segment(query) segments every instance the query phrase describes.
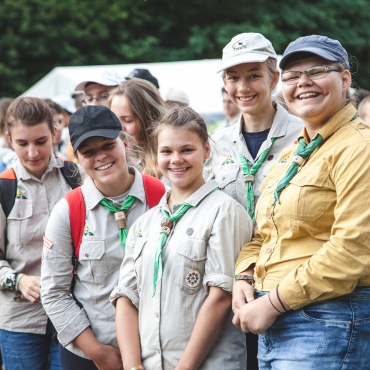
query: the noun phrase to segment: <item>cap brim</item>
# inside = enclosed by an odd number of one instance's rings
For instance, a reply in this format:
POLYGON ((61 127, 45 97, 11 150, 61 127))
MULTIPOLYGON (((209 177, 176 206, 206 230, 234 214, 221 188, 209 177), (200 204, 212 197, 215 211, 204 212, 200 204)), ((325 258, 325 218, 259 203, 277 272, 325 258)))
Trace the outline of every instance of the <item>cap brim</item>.
POLYGON ((301 48, 297 50, 295 50, 287 54, 280 60, 279 67, 282 71, 284 69, 290 57, 295 54, 305 52, 314 54, 328 60, 332 61, 336 61, 336 59, 329 53, 319 48, 311 47, 301 48))
POLYGON ((87 83, 93 83, 100 84, 106 86, 117 86, 120 84, 115 82, 115 83, 104 80, 96 79, 91 79, 93 80, 84 81, 80 83, 75 87, 74 91, 83 91, 87 83))
POLYGON ((269 57, 274 57, 269 55, 257 53, 244 53, 246 54, 241 54, 234 57, 228 59, 222 64, 222 68, 217 71, 216 73, 218 73, 228 68, 241 64, 245 63, 262 62, 266 61, 269 57))
POLYGON ((87 139, 91 137, 102 137, 110 139, 114 139, 118 137, 120 130, 110 129, 96 129, 98 130, 89 131, 80 136, 73 146, 73 152, 75 153, 82 142, 87 139))

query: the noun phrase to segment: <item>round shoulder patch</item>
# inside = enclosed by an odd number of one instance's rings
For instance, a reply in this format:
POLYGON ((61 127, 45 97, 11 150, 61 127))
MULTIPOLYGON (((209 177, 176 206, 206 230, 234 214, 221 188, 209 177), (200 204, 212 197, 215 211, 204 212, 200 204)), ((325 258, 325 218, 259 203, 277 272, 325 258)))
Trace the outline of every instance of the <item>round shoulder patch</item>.
POLYGON ((193 288, 197 287, 200 283, 201 279, 201 274, 196 270, 189 270, 185 276, 185 282, 188 287, 193 288))

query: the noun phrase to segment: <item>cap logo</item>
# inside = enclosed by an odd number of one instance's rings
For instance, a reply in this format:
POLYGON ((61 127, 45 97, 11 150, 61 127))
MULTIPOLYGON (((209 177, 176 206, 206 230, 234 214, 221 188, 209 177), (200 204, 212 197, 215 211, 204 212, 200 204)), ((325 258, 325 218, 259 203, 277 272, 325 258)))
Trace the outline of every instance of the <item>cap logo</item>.
POLYGON ((238 41, 232 45, 232 47, 235 51, 239 50, 244 49, 247 47, 247 39, 242 39, 238 41))

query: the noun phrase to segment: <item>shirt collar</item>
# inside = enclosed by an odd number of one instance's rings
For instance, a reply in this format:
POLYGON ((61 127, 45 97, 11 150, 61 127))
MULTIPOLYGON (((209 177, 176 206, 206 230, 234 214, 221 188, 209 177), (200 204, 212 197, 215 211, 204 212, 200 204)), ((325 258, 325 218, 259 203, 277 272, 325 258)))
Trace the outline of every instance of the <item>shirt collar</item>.
MULTIPOLYGON (((84 186, 86 190, 84 193, 84 197, 86 208, 91 211, 96 205, 98 205, 101 200, 105 198, 105 197, 96 187, 93 180, 88 176, 84 182, 84 186)), ((131 195, 135 197, 140 201, 145 204, 146 202, 146 197, 143 182, 142 176, 139 171, 135 168, 129 166, 128 169, 130 174, 134 174, 135 178, 133 183, 127 195, 131 195)))
POLYGON ((16 162, 13 166, 16 172, 19 179, 26 180, 32 179, 36 181, 44 181, 45 176, 55 168, 61 168, 64 166, 64 162, 61 158, 57 158, 52 154, 49 161, 48 165, 43 175, 42 176, 41 180, 37 178, 28 172, 19 159, 16 162))
MULTIPOLYGON (((356 113, 357 111, 355 107, 350 103, 349 103, 330 118, 324 125, 321 129, 316 136, 319 134, 323 137, 324 140, 328 138, 346 124, 349 123, 356 113)), ((307 144, 309 140, 305 127, 303 127, 302 131, 299 138, 303 137, 307 144)))
MULTIPOLYGON (((217 188, 218 188, 218 184, 216 180, 211 180, 207 182, 202 186, 188 198, 186 199, 184 203, 188 203, 189 204, 193 207, 195 207, 211 192, 217 188)), ((164 195, 160 201, 159 204, 160 208, 167 211, 170 215, 171 213, 168 206, 168 199, 171 193, 171 190, 168 190, 164 195)))

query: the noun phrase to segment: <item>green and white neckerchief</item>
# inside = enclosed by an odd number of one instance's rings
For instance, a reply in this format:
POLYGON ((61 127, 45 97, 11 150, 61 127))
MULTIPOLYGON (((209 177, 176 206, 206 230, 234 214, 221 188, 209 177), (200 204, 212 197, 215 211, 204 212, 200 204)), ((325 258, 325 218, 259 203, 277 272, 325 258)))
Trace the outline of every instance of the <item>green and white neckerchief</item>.
MULTIPOLYGON (((162 259, 162 251, 168 237, 175 222, 182 216, 186 213, 188 209, 193 206, 185 202, 171 217, 167 210, 161 209, 163 219, 161 223, 160 233, 160 237, 157 245, 154 262, 153 277, 153 288, 152 297, 155 295, 157 283, 162 279, 163 272, 162 259)), ((220 188, 217 187, 206 195, 207 196, 220 188)))
MULTIPOLYGON (((300 139, 292 161, 293 162, 282 179, 279 182, 274 192, 274 202, 270 205, 274 205, 276 201, 280 204, 279 199, 280 194, 285 187, 287 186, 297 173, 299 167, 304 163, 304 159, 308 158, 322 141, 323 137, 319 134, 317 134, 316 138, 311 141, 308 145, 305 142, 303 137, 300 139)), ((351 120, 352 121, 359 116, 357 112, 351 120)))
POLYGON ((103 198, 100 202, 106 209, 112 212, 114 212, 117 223, 119 229, 119 233, 121 244, 123 248, 123 252, 125 253, 126 241, 128 233, 127 230, 126 223, 126 219, 124 211, 130 209, 136 198, 134 196, 130 195, 129 195, 124 202, 120 209, 118 209, 111 204, 106 198, 103 198))
POLYGON ((260 167, 270 150, 276 138, 271 138, 271 144, 266 150, 262 152, 253 166, 249 169, 247 160, 240 152, 238 153, 240 161, 241 162, 244 176, 244 181, 247 185, 246 192, 246 198, 247 212, 252 215, 253 222, 255 222, 255 216, 254 207, 255 209, 254 200, 254 196, 253 185, 255 177, 254 175, 256 174, 260 167))

